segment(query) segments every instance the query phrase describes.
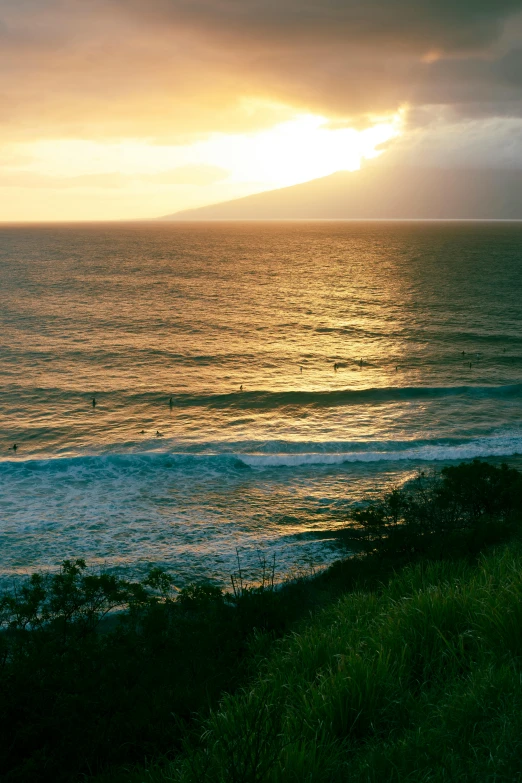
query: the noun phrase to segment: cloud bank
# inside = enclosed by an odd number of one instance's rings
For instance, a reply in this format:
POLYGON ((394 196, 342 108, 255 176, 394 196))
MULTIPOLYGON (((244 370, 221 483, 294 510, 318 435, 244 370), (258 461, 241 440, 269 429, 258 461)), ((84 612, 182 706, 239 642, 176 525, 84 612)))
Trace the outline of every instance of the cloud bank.
POLYGON ((246 130, 268 125, 283 112, 282 106, 319 113, 353 123, 366 123, 368 117, 392 113, 405 103, 413 108, 410 123, 428 124, 443 106, 457 118, 522 116, 522 0, 312 0, 90 0, 0 0, 0 134, 8 138, 57 137, 145 137, 182 142, 208 132, 246 130))

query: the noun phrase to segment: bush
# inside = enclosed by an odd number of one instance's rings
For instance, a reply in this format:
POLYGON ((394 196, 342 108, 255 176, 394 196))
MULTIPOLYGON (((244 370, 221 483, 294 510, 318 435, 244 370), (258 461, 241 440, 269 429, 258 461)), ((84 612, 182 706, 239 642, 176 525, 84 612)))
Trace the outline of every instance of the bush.
POLYGON ((186 728, 197 712, 206 713, 225 689, 233 690, 242 678, 252 627, 243 616, 240 620, 234 604, 226 601, 219 587, 201 585, 184 589, 176 601, 170 576, 155 568, 142 583, 133 583, 111 575, 90 573, 83 561, 66 561, 57 575, 36 575, 0 599, 0 736, 0 778, 4 781, 72 781, 80 774, 94 773, 110 765, 140 761, 165 753, 176 753, 186 728))
POLYGON ((522 508, 522 478, 519 472, 504 464, 498 467, 476 460, 471 463, 443 468, 438 474, 428 475, 421 473, 412 481, 400 489, 395 489, 382 500, 352 512, 353 526, 346 531, 345 540, 359 540, 366 551, 412 555, 427 554, 440 558, 451 554, 459 556, 467 552, 477 552, 486 544, 502 540, 511 532, 513 520, 522 508))

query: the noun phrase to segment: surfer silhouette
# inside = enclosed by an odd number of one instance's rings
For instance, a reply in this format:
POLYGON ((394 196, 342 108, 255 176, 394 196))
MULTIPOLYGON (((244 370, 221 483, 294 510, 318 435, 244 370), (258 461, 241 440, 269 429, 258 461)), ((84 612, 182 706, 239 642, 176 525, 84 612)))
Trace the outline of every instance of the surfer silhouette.
POLYGON ((240 391, 243 391, 243 385, 240 385, 240 391))
POLYGON ((173 404, 173 399, 171 395, 169 402, 169 406, 172 410, 173 404))
POLYGON ((92 407, 95 408, 96 406, 96 400, 94 396, 92 399, 92 407))
POLYGON ((15 443, 12 448, 15 453, 16 453, 17 449, 17 444, 15 443))

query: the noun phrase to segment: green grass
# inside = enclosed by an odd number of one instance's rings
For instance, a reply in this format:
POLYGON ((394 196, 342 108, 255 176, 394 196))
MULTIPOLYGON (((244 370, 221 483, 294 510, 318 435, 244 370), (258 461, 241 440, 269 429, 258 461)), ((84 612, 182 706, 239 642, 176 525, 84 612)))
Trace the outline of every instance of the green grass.
POLYGON ((248 783, 373 781, 522 781, 522 546, 517 542, 481 557, 476 565, 461 561, 420 564, 403 569, 381 592, 363 592, 347 595, 303 625, 300 631, 278 642, 249 687, 224 699, 206 722, 200 738, 187 743, 184 756, 172 764, 129 775, 128 781, 169 781, 227 783, 248 783))

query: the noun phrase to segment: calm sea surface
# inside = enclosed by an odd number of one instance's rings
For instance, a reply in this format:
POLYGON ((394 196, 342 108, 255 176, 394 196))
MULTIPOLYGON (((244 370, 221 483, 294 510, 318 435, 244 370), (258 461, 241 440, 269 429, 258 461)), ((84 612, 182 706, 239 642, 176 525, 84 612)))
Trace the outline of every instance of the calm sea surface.
POLYGON ((0 577, 55 566, 67 556, 136 573, 153 562, 171 570, 179 584, 206 576, 226 581, 235 566, 236 547, 245 568, 274 553, 280 575, 297 565, 326 563, 338 554, 331 532, 345 520, 349 506, 430 466, 473 457, 510 457, 522 453, 522 224, 363 224, 322 222, 266 224, 131 224, 0 228, 0 577))

